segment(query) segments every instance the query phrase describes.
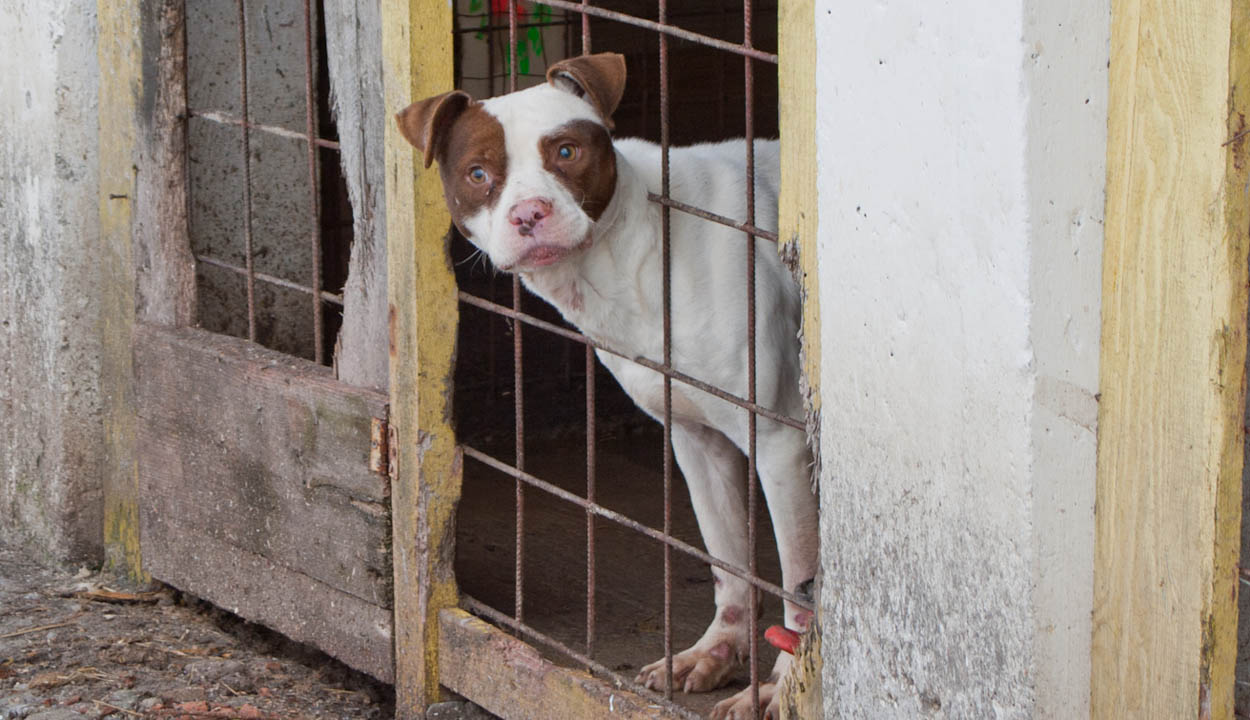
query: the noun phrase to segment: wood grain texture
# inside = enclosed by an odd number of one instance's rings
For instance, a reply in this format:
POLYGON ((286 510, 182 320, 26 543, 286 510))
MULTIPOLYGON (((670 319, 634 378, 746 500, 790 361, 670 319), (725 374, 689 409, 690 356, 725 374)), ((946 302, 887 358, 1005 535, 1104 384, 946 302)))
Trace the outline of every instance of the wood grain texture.
POLYGON ((379 3, 352 0, 326 0, 324 7, 328 69, 333 92, 331 97, 341 145, 340 158, 352 208, 353 235, 347 280, 343 290, 343 321, 335 352, 335 367, 339 378, 347 384, 384 390, 389 382, 389 357, 387 349, 387 302, 384 167, 384 128, 391 120, 386 110, 382 91, 381 12, 379 3))
POLYGON ((440 674, 446 686, 505 720, 593 719, 608 717, 626 720, 667 718, 669 713, 635 693, 615 688, 583 672, 558 666, 542 657, 534 648, 487 623, 459 609, 447 609, 440 612, 440 674))
MULTIPOLYGON (((783 241, 782 252, 800 283, 803 302, 803 315, 801 329, 804 394, 806 400, 809 444, 813 452, 816 478, 819 472, 820 366, 821 361, 819 283, 817 263, 818 198, 816 156, 816 44, 813 24, 815 9, 813 0, 782 0, 779 5, 779 52, 780 120, 782 144, 779 236, 783 241)), ((819 716, 823 703, 819 637, 803 644, 798 658, 781 687, 783 720, 793 720, 819 716)))
MULTIPOLYGON (((392 448, 395 612, 396 717, 405 720, 423 717, 426 705, 439 699, 438 612, 459 602, 453 568, 455 508, 460 496, 461 466, 450 421, 458 307, 454 276, 447 253, 450 223, 436 170, 422 168, 417 151, 399 135, 397 124, 388 121, 385 134, 391 424, 395 441, 392 448)), ((383 74, 387 113, 392 116, 412 102, 453 88, 452 7, 442 0, 383 0, 383 74)))
POLYGON ((134 227, 137 287, 135 308, 139 321, 174 327, 196 325, 197 313, 195 263, 189 239, 187 201, 186 68, 185 0, 157 0, 143 16, 143 61, 146 84, 137 116, 140 132, 134 227))
POLYGON ((816 154, 816 44, 813 26, 815 8, 813 0, 782 0, 779 4, 779 67, 781 148, 781 191, 779 207, 779 237, 782 242, 781 251, 800 283, 803 300, 802 339, 803 365, 809 416, 819 418, 820 318, 817 263, 818 199, 816 154))
POLYGON ((390 619, 391 578, 386 480, 368 471, 371 418, 385 415, 386 396, 338 383, 327 368, 234 338, 191 328, 173 329, 139 323, 134 336, 138 419, 140 514, 144 563, 152 576, 321 649, 384 680, 392 678, 390 619))
POLYGON ((1236 676, 1240 547, 1244 469, 1247 330, 1248 280, 1247 254, 1250 248, 1250 142, 1245 138, 1250 129, 1246 116, 1250 111, 1250 3, 1232 2, 1229 38, 1229 82, 1225 153, 1223 253, 1229 262, 1222 290, 1228 294, 1229 314, 1234 323, 1221 339, 1231 347, 1216 350, 1225 354, 1220 371, 1220 381, 1225 384, 1220 399, 1229 422, 1220 438, 1220 465, 1217 479, 1212 606, 1204 628, 1204 648, 1200 678, 1207 686, 1208 706, 1220 707, 1221 715, 1233 716, 1236 676))
POLYGON ((386 396, 336 382, 328 368, 256 346, 243 340, 191 328, 171 329, 141 324, 136 329, 135 365, 139 422, 140 484, 145 549, 176 561, 178 551, 189 549, 205 538, 253 553, 378 607, 390 607, 391 593, 387 480, 368 470, 372 417, 385 417, 386 396), (188 537, 173 544, 148 542, 147 533, 156 525, 180 530, 188 537))
POLYGON ((1091 694, 1092 717, 1231 718, 1236 614, 1236 575, 1245 382, 1247 242, 1246 150, 1243 142, 1224 143, 1243 125, 1246 105, 1246 10, 1230 0, 1117 0, 1113 4, 1106 231, 1104 271, 1091 694))
POLYGON ((135 266, 132 231, 133 199, 136 193, 135 167, 138 155, 137 109, 144 87, 140 38, 142 22, 139 0, 98 0, 98 55, 100 76, 99 117, 100 269, 100 395, 104 400, 103 414, 107 463, 103 476, 105 553, 108 566, 137 580, 145 580, 140 555, 131 352, 131 332, 135 317, 135 266))
POLYGON ((320 582, 310 576, 274 562, 262 556, 199 533, 176 516, 145 517, 144 538, 145 563, 153 575, 185 591, 208 600, 244 618, 270 627, 297 641, 307 643, 353 667, 388 683, 394 679, 390 611, 320 582))

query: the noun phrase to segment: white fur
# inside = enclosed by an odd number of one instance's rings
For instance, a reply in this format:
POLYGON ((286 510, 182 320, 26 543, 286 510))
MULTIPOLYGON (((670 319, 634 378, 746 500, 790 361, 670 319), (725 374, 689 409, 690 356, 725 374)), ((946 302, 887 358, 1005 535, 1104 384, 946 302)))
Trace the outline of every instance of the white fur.
MULTIPOLYGON (((512 268, 529 242, 576 248, 589 234, 591 244, 553 265, 535 269, 517 268, 526 286, 559 309, 564 317, 596 341, 631 356, 663 361, 661 207, 646 196, 661 191, 659 146, 636 139, 616 140, 617 186, 611 202, 597 222, 591 223, 565 188, 543 168, 538 153, 539 138, 572 119, 597 119, 593 107, 572 94, 546 85, 485 101, 485 106, 504 126, 508 157, 507 182, 494 209, 471 219, 469 229, 497 267, 512 268), (521 237, 507 221, 509 207, 532 196, 552 199, 556 221, 534 237, 521 237)), ((746 265, 747 237, 740 231, 671 210, 672 361, 675 369, 742 397, 747 396, 746 265)), ((672 385, 675 455, 686 479, 708 552, 740 568, 748 567, 745 462, 748 432, 747 411, 676 380, 672 385)), ((815 574, 817 563, 817 511, 809 480, 810 459, 803 432, 760 417, 757 432, 757 466, 775 528, 785 587, 791 590, 815 574)), ((756 240, 757 403, 794 418, 802 418, 798 338, 800 311, 798 290, 770 241, 756 240)), ((745 144, 742 140, 670 149, 670 194, 674 199, 745 222, 745 144)), ((718 684, 730 668, 717 666, 715 649, 727 641, 735 654, 746 648, 748 583, 716 568, 718 613, 700 642, 675 658, 675 668, 695 666, 692 676, 708 672, 692 689, 718 684), (721 612, 734 606, 743 610, 740 623, 722 623, 721 612)), ((663 379, 660 374, 602 350, 597 354, 637 404, 659 420, 663 414, 663 379)), ((755 147, 755 224, 776 231, 779 184, 779 143, 759 140, 755 147)), ((749 691, 721 705, 714 717, 749 717, 749 691)), ((645 668, 641 679, 651 685, 665 683, 661 662, 645 668)), ((799 628, 798 609, 787 603, 786 625, 799 628)), ((790 657, 783 653, 774 672, 784 670, 790 657)))

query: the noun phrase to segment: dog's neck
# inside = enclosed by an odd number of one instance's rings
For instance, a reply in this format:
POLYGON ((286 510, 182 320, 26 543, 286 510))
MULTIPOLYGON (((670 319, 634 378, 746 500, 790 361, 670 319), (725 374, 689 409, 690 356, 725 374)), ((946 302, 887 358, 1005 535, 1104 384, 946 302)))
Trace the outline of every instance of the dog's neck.
POLYGON ((529 289, 556 307, 566 319, 592 338, 611 345, 636 335, 646 316, 659 314, 661 302, 654 289, 659 286, 660 240, 659 212, 647 197, 648 189, 642 177, 623 155, 617 151, 617 185, 611 201, 592 229, 592 242, 588 248, 571 256, 561 263, 520 274, 529 289))

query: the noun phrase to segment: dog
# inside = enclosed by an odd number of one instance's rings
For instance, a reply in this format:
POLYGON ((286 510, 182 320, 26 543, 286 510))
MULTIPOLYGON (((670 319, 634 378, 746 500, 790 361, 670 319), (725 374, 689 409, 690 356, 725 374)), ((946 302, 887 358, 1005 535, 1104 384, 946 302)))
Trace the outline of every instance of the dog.
MULTIPOLYGON (((627 72, 622 55, 606 53, 563 60, 549 67, 546 84, 478 102, 459 90, 418 101, 396 115, 400 131, 423 155, 426 169, 437 160, 447 206, 457 228, 501 270, 519 275, 525 286, 556 308, 588 337, 627 356, 663 361, 661 208, 647 197, 661 190, 661 148, 639 139, 612 139, 612 116, 623 95, 627 72)), ((671 350, 674 369, 743 397, 747 396, 746 241, 743 232, 675 210, 671 214, 671 350)), ((748 419, 746 410, 681 382, 671 384, 672 450, 687 483, 707 552, 739 568, 748 568, 746 459, 748 419)), ((760 416, 757 429, 757 468, 775 529, 785 588, 792 591, 815 575, 818 559, 817 503, 811 488, 811 459, 804 432, 760 416)), ((799 348, 800 299, 798 289, 771 241, 756 239, 757 403, 787 416, 802 419, 799 348)), ((699 642, 672 657, 674 690, 707 692, 726 684, 749 651, 748 610, 752 586, 736 576, 713 567, 716 614, 699 642)), ((745 220, 745 142, 741 140, 670 149, 670 197, 723 216, 745 220)), ((599 351, 598 357, 637 405, 660 421, 664 412, 663 375, 616 355, 599 351)), ((755 141, 755 208, 759 227, 776 230, 779 187, 779 142, 755 141)), ((749 688, 715 705, 712 719, 754 717, 749 688)), ((758 696, 768 715, 777 718, 776 685, 792 658, 783 652, 758 696)), ((642 668, 637 682, 661 691, 668 681, 663 658, 642 668)), ((802 632, 811 616, 787 601, 784 620, 789 628, 802 632)))

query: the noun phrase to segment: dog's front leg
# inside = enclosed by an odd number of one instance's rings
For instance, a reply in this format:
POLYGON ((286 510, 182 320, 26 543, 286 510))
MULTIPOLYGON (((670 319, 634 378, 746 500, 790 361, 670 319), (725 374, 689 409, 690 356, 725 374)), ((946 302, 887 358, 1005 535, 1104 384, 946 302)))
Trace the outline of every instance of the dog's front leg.
MULTIPOLYGON (((773 523, 785 589, 794 592, 804 582, 814 577, 819 563, 819 524, 817 500, 811 489, 811 458, 803 433, 773 423, 761 422, 758 440, 758 465, 762 484, 773 523)), ((759 688, 759 703, 767 708, 764 718, 776 720, 779 716, 776 699, 777 684, 790 667, 792 656, 782 651, 768 679, 759 688)), ((754 717, 751 688, 748 688, 716 705, 711 715, 711 720, 747 720, 754 717)), ((812 618, 811 613, 786 600, 785 605, 785 623, 788 628, 800 632, 805 631, 812 618)))
MULTIPOLYGON (((686 481, 706 548, 711 555, 740 568, 748 567, 745 459, 731 441, 720 432, 703 426, 675 424, 672 435, 674 454, 686 481)), ((750 587, 745 580, 714 567, 716 615, 700 640, 691 647, 673 656, 673 684, 687 692, 711 691, 726 683, 748 648, 748 607, 750 587)), ((636 680, 652 689, 663 690, 667 684, 665 661, 661 659, 643 668, 636 680)))

